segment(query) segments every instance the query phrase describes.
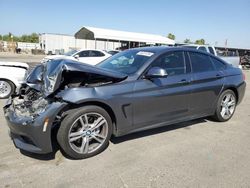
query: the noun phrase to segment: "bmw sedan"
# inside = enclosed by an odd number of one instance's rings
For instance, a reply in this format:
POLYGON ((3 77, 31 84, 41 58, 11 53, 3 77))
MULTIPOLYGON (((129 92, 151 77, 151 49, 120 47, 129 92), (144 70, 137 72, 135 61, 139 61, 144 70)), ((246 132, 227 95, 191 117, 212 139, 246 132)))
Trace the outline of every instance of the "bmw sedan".
POLYGON ((233 116, 237 105, 241 102, 245 92, 246 85, 244 76, 241 70, 233 67, 222 60, 208 53, 186 48, 162 47, 147 47, 127 50, 117 54, 95 66, 80 64, 72 60, 59 59, 48 61, 44 64, 37 66, 28 76, 19 93, 11 97, 4 108, 5 115, 10 131, 10 135, 16 147, 23 150, 36 153, 49 153, 53 151, 52 139, 57 141, 62 151, 72 158, 79 159, 91 157, 103 151, 107 146, 112 135, 119 136, 135 132, 199 118, 211 116, 215 120, 219 122, 226 122, 233 116))

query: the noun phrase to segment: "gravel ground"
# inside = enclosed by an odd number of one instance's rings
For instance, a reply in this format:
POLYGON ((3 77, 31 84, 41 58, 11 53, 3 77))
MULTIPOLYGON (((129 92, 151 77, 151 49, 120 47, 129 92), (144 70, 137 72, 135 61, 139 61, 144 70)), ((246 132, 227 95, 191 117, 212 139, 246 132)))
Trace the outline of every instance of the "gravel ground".
MULTIPOLYGON (((98 156, 84 160, 70 160, 66 158, 58 151, 49 155, 35 155, 21 152, 15 148, 12 142, 8 136, 8 129, 1 110, 0 113, 0 187, 90 187, 97 188, 101 187, 114 188, 125 187, 123 188, 162 187, 240 187, 250 187, 250 113, 249 109, 250 101, 250 93, 248 88, 247 88, 244 100, 238 107, 234 116, 229 122, 223 123, 219 123, 203 119, 183 123, 142 132, 118 138, 113 138, 108 148, 98 156)), ((250 81, 250 72, 247 70, 246 75, 248 84, 250 81)), ((5 101, 1 99, 0 104, 1 109, 5 101)))

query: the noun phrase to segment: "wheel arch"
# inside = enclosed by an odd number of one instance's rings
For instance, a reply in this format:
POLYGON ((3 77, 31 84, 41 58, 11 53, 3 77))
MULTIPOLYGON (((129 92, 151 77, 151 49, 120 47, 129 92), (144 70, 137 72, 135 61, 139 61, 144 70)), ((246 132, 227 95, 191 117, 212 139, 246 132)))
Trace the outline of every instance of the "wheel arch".
POLYGON ((14 85, 15 89, 14 87, 15 90, 17 86, 16 85, 15 81, 12 80, 7 78, 0 78, 0 80, 2 80, 10 82, 14 85))
POLYGON ((234 93, 235 94, 237 103, 238 103, 239 98, 239 94, 237 88, 232 86, 228 86, 230 87, 226 87, 222 92, 226 91, 227 90, 232 90, 234 93))
POLYGON ((97 101, 85 101, 87 102, 76 103, 78 104, 72 103, 71 103, 61 110, 58 114, 58 115, 62 116, 62 119, 64 115, 63 114, 68 111, 76 109, 80 107, 92 105, 97 106, 104 109, 110 116, 113 126, 113 130, 112 134, 116 134, 117 130, 117 121, 116 116, 112 108, 107 104, 103 102, 97 101))
POLYGON ((6 81, 11 83, 13 86, 13 90, 11 94, 11 95, 16 92, 17 87, 16 83, 11 80, 7 78, 0 78, 0 82, 2 79, 2 81, 6 81))

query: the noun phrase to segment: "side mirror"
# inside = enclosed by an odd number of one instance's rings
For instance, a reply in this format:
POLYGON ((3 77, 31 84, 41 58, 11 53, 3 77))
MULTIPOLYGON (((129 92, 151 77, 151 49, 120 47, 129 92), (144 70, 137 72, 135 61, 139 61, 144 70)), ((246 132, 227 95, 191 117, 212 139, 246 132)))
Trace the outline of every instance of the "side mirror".
POLYGON ((168 74, 165 69, 158 67, 152 67, 152 69, 151 67, 147 73, 146 73, 145 77, 146 79, 159 78, 164 78, 168 76, 168 74))
POLYGON ((78 53, 77 55, 74 56, 74 58, 78 59, 79 57, 78 53))

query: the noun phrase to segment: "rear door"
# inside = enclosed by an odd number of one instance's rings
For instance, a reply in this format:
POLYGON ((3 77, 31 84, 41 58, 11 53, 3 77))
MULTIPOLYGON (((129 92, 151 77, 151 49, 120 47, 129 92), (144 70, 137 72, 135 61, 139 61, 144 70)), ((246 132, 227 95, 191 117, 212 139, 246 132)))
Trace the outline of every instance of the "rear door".
POLYGON ((224 72, 216 69, 209 55, 197 52, 189 52, 188 51, 190 63, 191 61, 192 73, 193 73, 191 85, 192 85, 192 93, 190 102, 189 106, 190 110, 191 115, 204 115, 212 113, 214 109, 218 95, 219 95, 223 87, 224 81, 224 72))

